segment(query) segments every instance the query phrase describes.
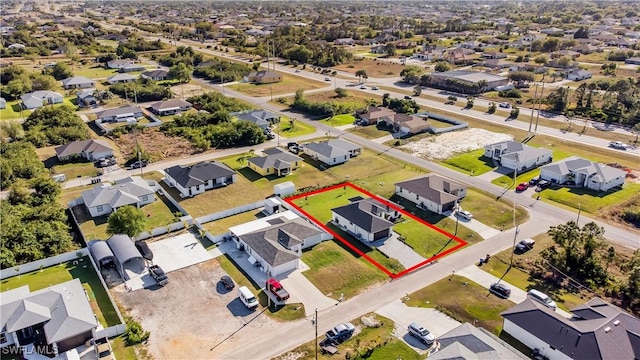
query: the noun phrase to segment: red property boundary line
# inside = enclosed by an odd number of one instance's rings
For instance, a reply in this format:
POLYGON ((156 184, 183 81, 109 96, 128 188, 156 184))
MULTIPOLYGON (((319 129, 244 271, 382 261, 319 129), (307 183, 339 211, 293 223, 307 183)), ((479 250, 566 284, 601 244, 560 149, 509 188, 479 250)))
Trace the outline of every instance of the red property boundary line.
POLYGON ((466 245, 467 242, 442 229, 431 224, 400 208, 387 200, 375 195, 360 187, 350 182, 345 182, 329 187, 283 199, 290 205, 324 230, 332 235, 346 246, 364 258, 393 279, 401 277, 453 252, 466 245), (300 207, 292 202, 298 199, 318 194, 340 188, 349 187, 370 197, 400 212, 404 215, 434 230, 458 243, 456 246, 429 258, 415 265, 396 274, 386 268, 361 251, 355 246, 332 230, 300 207))

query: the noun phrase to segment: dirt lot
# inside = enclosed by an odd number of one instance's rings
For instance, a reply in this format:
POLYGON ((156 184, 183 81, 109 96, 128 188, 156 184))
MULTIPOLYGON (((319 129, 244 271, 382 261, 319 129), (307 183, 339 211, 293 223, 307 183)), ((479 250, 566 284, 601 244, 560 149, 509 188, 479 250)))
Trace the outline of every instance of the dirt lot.
POLYGON ((385 60, 376 60, 368 58, 358 61, 354 60, 348 63, 339 65, 332 68, 332 69, 354 73, 359 70, 366 70, 368 76, 371 77, 380 78, 399 77, 404 66, 396 62, 385 60))
MULTIPOLYGON (((167 136, 157 128, 145 128, 143 132, 137 134, 137 140, 144 151, 150 153, 152 161, 180 157, 184 157, 199 152, 196 148, 192 146, 190 142, 184 139, 177 137, 171 137, 167 136)), ((136 138, 133 134, 126 134, 113 139, 120 150, 124 159, 129 159, 135 150, 136 138)))
POLYGON ((482 129, 473 128, 468 130, 450 132, 435 136, 424 138, 418 141, 411 142, 401 147, 411 150, 415 156, 440 160, 444 160, 458 153, 467 152, 481 148, 486 145, 507 140, 513 140, 510 135, 492 132, 482 129))
POLYGON ((249 312, 236 296, 237 288, 228 292, 217 282, 225 273, 216 260, 212 260, 169 273, 170 283, 162 288, 144 289, 127 293, 122 284, 112 290, 118 301, 130 316, 141 322, 144 329, 152 332, 148 344, 148 351, 156 359, 206 359, 221 358, 223 354, 234 348, 248 343, 254 338, 265 332, 276 328, 277 323, 258 311, 249 312))

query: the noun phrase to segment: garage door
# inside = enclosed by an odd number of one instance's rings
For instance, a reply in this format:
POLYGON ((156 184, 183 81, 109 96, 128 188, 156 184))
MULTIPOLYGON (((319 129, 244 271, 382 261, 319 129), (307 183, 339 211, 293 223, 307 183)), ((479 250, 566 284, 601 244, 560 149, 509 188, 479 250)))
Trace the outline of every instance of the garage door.
POLYGON ((449 202, 451 203, 443 204, 442 209, 443 212, 451 210, 454 208, 455 202, 449 202))
POLYGON ((385 230, 384 230, 374 233, 374 240, 377 240, 385 238, 389 236, 389 230, 387 229, 385 230))

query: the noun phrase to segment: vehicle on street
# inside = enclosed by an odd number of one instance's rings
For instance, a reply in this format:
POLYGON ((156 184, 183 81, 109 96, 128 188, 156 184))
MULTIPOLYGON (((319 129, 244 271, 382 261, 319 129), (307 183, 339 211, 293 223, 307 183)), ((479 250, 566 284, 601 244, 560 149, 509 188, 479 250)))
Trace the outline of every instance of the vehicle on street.
POLYGON ((296 69, 295 71, 296 73, 300 73, 302 71, 300 69, 296 69))
POLYGON ((98 360, 115 360, 115 357, 112 351, 112 349, 108 340, 105 336, 104 338, 96 339, 94 342, 94 344, 98 360))
POLYGON ((141 161, 137 161, 133 163, 130 165, 130 169, 135 169, 142 168, 147 166, 147 162, 143 160, 141 161))
POLYGON ((325 77, 324 81, 330 81, 332 80, 328 77, 325 77))
POLYGON ((500 109, 501 108, 505 108, 507 109, 511 107, 511 105, 509 103, 503 102, 499 104, 500 109))
POLYGON ((367 89, 366 85, 362 85, 361 84, 360 89, 367 89))
POLYGON ((519 253, 524 253, 532 249, 535 243, 535 240, 529 238, 527 239, 522 240, 514 247, 514 252, 519 253))
POLYGON ((535 177, 533 178, 529 181, 529 185, 534 185, 538 184, 539 180, 540 181, 539 177, 535 177))
POLYGON ((144 259, 151 261, 153 260, 153 253, 146 242, 141 240, 140 241, 136 241, 134 244, 144 259))
POLYGON ((626 150, 627 148, 625 144, 619 141, 613 141, 609 143, 609 147, 616 149, 622 150, 626 150))
POLYGON ((464 210, 456 210, 455 215, 459 217, 463 218, 467 220, 471 220, 473 219, 473 215, 468 211, 464 210))
POLYGON ((533 289, 527 292, 527 296, 531 299, 540 303, 547 307, 552 309, 555 311, 557 307, 556 303, 547 295, 537 290, 533 289))
POLYGON ((411 96, 407 95, 406 96, 405 94, 404 99, 410 100, 413 98, 411 96))
POLYGON ((238 296, 242 303, 249 309, 255 309, 258 305, 258 301, 254 294, 245 286, 243 286, 238 289, 238 296))
POLYGON ((355 330, 354 325, 349 322, 343 323, 336 326, 330 330, 326 334, 327 338, 339 344, 348 339, 352 336, 355 330))
POLYGON ((229 276, 226 275, 221 277, 220 281, 223 285, 225 289, 230 290, 234 288, 235 286, 234 282, 233 281, 230 276, 229 276))
POLYGON ((511 293, 511 289, 507 286, 501 283, 495 283, 490 286, 489 290, 496 295, 503 298, 507 298, 509 297, 511 293))
POLYGON ((529 183, 525 182, 522 182, 516 186, 516 191, 521 192, 527 190, 529 186, 529 183))
POLYGON ((415 337, 425 344, 427 345, 431 345, 435 342, 435 337, 427 329, 415 322, 412 322, 408 327, 409 334, 415 337))
POLYGON ((278 301, 285 301, 289 299, 290 295, 279 282, 277 279, 273 278, 269 278, 266 283, 266 288, 274 295, 275 295, 278 301))
POLYGON ((296 147, 300 145, 296 142, 288 142, 287 144, 287 148, 294 147, 296 147))
POLYGON ((158 285, 163 286, 167 285, 169 281, 169 280, 166 274, 162 268, 158 265, 151 265, 149 268, 149 272, 150 274, 154 279, 158 285))
POLYGON ((379 87, 377 86, 372 86, 372 88, 370 89, 375 90, 379 90, 379 87))

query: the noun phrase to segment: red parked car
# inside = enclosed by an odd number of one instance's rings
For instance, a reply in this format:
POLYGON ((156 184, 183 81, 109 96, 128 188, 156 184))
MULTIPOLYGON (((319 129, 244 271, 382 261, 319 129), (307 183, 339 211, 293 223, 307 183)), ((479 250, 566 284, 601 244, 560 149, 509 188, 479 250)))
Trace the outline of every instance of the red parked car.
POLYGON ((521 192, 526 190, 527 188, 528 190, 529 184, 527 182, 523 182, 516 186, 516 191, 521 192))

